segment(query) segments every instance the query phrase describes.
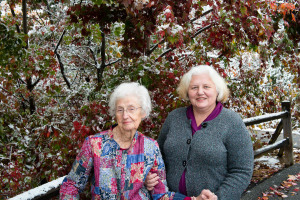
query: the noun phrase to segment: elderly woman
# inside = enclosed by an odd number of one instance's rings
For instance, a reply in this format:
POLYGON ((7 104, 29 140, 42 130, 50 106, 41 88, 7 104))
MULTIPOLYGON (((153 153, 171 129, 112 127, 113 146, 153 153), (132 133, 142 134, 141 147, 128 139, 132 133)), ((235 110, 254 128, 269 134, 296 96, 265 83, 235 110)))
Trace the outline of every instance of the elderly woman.
MULTIPOLYGON (((216 194, 219 200, 239 200, 241 195, 248 185, 252 176, 253 168, 253 150, 250 136, 240 116, 236 113, 223 107, 222 102, 226 101, 229 95, 229 91, 223 78, 210 66, 205 65, 191 68, 182 78, 177 90, 181 98, 189 100, 191 106, 176 109, 169 114, 164 123, 158 138, 158 143, 166 166, 167 182, 169 189, 187 195, 195 195, 199 193, 204 189, 208 189, 216 194)), ((145 184, 150 191, 155 184, 158 177, 154 174, 148 174, 145 184)))
MULTIPOLYGON (((110 108, 109 113, 116 118, 117 124, 110 129, 94 135, 87 137, 74 163, 71 171, 63 181, 60 191, 60 199, 79 199, 79 192, 84 189, 89 177, 91 177, 92 189, 91 187, 92 199, 152 199, 188 199, 192 199, 179 193, 169 192, 166 184, 164 163, 156 141, 145 136, 137 130, 143 118, 147 117, 151 110, 151 102, 147 89, 137 83, 123 83, 117 87, 111 95, 109 104, 110 108), (146 176, 150 171, 159 175, 158 183, 150 194, 143 184, 146 176)), ((193 197, 195 199, 217 199, 216 195, 205 189, 197 198, 193 197)))

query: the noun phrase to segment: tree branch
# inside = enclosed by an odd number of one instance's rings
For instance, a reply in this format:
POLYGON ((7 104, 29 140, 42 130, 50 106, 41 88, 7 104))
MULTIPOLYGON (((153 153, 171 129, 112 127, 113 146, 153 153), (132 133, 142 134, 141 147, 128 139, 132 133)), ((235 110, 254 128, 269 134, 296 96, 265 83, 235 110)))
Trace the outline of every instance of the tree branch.
MULTIPOLYGON (((198 31, 194 34, 195 35, 190 38, 195 38, 197 36, 201 33, 208 29, 213 25, 211 24, 209 25, 208 25, 202 28, 198 29, 198 31)), ((174 47, 172 48, 170 48, 164 52, 157 58, 156 57, 156 61, 158 61, 158 59, 164 56, 168 53, 174 50, 175 49, 177 48, 174 47)))
MULTIPOLYGON (((94 61, 94 62, 96 64, 92 65, 96 67, 97 70, 99 64, 98 63, 97 59, 96 54, 92 49, 90 46, 88 47, 93 57, 94 61)), ((90 63, 87 61, 86 61, 86 62, 90 63)), ((90 42, 89 43, 90 45, 90 42)))
POLYGON ((50 7, 48 1, 49 0, 45 0, 45 5, 46 3, 47 10, 46 10, 48 14, 50 19, 50 23, 53 24, 54 24, 52 17, 52 15, 50 11, 50 7))
POLYGON ((159 45, 165 42, 165 39, 162 40, 151 48, 149 51, 147 51, 146 55, 148 56, 157 48, 158 48, 159 45))
MULTIPOLYGON (((12 15, 15 19, 16 17, 16 16, 13 8, 11 4, 9 5, 10 7, 10 11, 11 9, 12 15)), ((16 23, 15 25, 18 33, 21 33, 20 29, 18 24, 16 23)))
POLYGON ((198 31, 194 34, 195 35, 191 37, 194 38, 200 34, 201 33, 208 29, 213 25, 211 24, 209 25, 208 25, 202 28, 198 29, 198 31))
MULTIPOLYGON (((28 33, 27 18, 27 0, 22 0, 22 4, 23 20, 23 31, 26 36, 28 33)), ((26 39, 26 50, 28 47, 28 39, 26 39)))
POLYGON ((38 78, 32 85, 33 88, 37 85, 40 80, 40 78, 38 78))
POLYGON ((163 57, 164 56, 168 53, 174 50, 176 48, 174 47, 172 48, 170 48, 164 52, 157 58, 154 60, 157 62, 159 58, 163 57))
MULTIPOLYGON (((21 98, 20 100, 19 97, 16 96, 1 86, 0 85, 0 89, 1 89, 5 92, 14 97, 18 100, 22 102, 21 98)), ((26 100, 25 98, 24 100, 26 100)))
POLYGON ((92 66, 94 66, 97 70, 97 65, 90 63, 89 61, 78 55, 75 55, 84 61, 85 62, 92 66))
POLYGON ((64 30, 55 48, 54 52, 56 52, 58 48, 58 47, 60 44, 66 31, 64 30))
POLYGON ((64 65, 61 60, 60 54, 58 54, 57 50, 61 42, 66 31, 64 30, 55 48, 54 52, 58 60, 60 66, 60 70, 64 80, 66 83, 68 88, 70 89, 71 87, 70 83, 66 76, 65 75, 64 69, 64 65))
POLYGON ((192 19, 191 22, 193 22, 202 17, 208 14, 214 10, 212 9, 207 10, 206 12, 202 13, 203 14, 199 16, 192 19))
POLYGON ((105 67, 112 65, 122 60, 120 58, 116 60, 105 65, 105 67))
MULTIPOLYGON (((157 48, 158 48, 159 45, 165 42, 165 39, 162 40, 151 48, 150 50, 146 52, 147 57, 148 56, 157 48)), ((193 18, 190 22, 192 23, 198 19, 208 14, 214 10, 212 9, 210 9, 208 10, 198 17, 193 18)), ((170 49, 168 49, 167 52, 164 53, 160 56, 164 56, 166 53, 170 52, 170 49)))
MULTIPOLYGON (((105 50, 105 44, 106 46, 105 39, 105 35, 103 31, 101 30, 102 41, 101 48, 101 63, 100 68, 97 68, 97 76, 98 84, 101 84, 102 82, 102 77, 105 66, 106 68, 105 61, 106 63, 105 50)), ((99 86, 100 88, 100 85, 99 86)))

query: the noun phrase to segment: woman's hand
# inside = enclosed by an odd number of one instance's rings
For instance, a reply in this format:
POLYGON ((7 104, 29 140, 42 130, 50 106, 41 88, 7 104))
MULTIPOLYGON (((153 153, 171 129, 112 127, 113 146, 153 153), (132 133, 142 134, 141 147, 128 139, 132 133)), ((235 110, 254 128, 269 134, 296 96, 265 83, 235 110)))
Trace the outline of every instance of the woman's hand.
POLYGON ((159 182, 158 183, 159 177, 156 173, 153 173, 149 172, 145 180, 144 184, 146 187, 148 191, 152 191, 154 188, 159 182))
POLYGON ((210 190, 205 189, 203 190, 202 191, 200 195, 196 197, 192 197, 192 200, 217 200, 218 198, 215 194, 210 191, 210 190))

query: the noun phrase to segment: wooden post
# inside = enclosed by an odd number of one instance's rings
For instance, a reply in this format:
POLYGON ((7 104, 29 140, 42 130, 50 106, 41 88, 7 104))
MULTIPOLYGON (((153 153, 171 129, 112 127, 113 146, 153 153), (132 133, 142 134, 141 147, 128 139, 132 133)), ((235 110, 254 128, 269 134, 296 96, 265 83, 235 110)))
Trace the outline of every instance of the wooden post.
POLYGON ((284 147, 285 157, 285 162, 286 166, 290 166, 294 164, 293 147, 293 142, 291 124, 291 116, 290 107, 291 103, 288 101, 283 101, 282 104, 282 111, 288 111, 288 116, 283 118, 283 132, 284 138, 289 138, 289 144, 284 147))

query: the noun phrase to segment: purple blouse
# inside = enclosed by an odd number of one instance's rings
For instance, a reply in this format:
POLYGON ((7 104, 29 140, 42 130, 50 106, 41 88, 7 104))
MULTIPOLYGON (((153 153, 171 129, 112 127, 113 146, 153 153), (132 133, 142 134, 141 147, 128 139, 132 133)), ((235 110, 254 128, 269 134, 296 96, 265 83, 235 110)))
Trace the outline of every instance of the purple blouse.
MULTIPOLYGON (((193 108, 192 105, 188 107, 187 110, 186 115, 187 113, 187 118, 191 120, 192 135, 194 135, 196 131, 200 130, 202 126, 201 123, 197 128, 197 125, 195 117, 193 112, 193 108)), ((209 121, 212 120, 218 116, 222 110, 223 106, 220 102, 218 102, 215 108, 212 112, 203 122, 209 121)), ((185 177, 186 169, 185 169, 181 177, 179 184, 179 192, 185 195, 187 195, 185 177)))

